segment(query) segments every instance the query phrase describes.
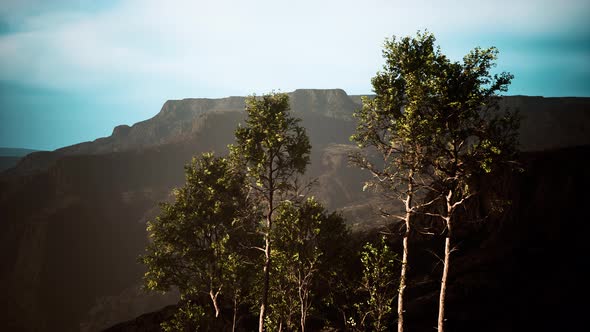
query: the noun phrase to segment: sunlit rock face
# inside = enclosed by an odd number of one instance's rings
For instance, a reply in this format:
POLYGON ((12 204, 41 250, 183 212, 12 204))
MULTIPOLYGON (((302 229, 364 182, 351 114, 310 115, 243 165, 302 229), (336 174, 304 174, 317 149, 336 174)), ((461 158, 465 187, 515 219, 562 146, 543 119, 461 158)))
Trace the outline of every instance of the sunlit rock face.
MULTIPOLYGON (((237 125, 245 120, 244 97, 229 97, 220 99, 188 99, 167 101, 153 118, 128 126, 115 127, 111 136, 67 147, 51 152, 35 152, 23 158, 17 166, 0 174, 0 285, 3 296, 0 300, 0 325, 12 331, 78 331, 81 326, 87 329, 112 325, 121 320, 130 319, 140 311, 173 302, 172 298, 145 296, 135 291, 144 269, 136 262, 146 243, 145 223, 158 214, 157 202, 168 200, 171 189, 182 185, 184 180, 183 166, 195 155, 209 150, 223 155, 234 140, 233 133, 237 125)), ((361 229, 383 221, 374 211, 376 197, 361 192, 362 183, 369 175, 348 166, 348 155, 357 148, 348 141, 356 126, 351 114, 360 107, 360 96, 347 96, 343 90, 329 90, 297 90, 289 94, 294 115, 301 118, 312 143, 312 161, 305 179, 317 179, 318 184, 312 193, 324 201, 330 209, 339 209, 353 226, 361 229)), ((502 104, 519 111, 523 117, 520 139, 522 150, 537 151, 590 144, 590 98, 549 98, 516 96, 503 98, 502 104)))

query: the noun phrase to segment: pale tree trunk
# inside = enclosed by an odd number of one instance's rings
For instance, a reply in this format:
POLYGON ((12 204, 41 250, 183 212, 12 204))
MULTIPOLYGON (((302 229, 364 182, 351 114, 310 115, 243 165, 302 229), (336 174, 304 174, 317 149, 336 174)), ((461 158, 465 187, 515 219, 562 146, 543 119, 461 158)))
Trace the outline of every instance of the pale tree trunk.
POLYGON ((439 332, 444 332, 445 310, 445 302, 447 283, 449 267, 450 259, 450 254, 451 248, 450 244, 452 232, 451 223, 450 225, 450 218, 447 222, 448 233, 445 241, 444 265, 441 283, 439 303, 438 329, 439 332))
MULTIPOLYGON (((404 326, 404 297, 406 286, 406 281, 408 258, 408 240, 410 229, 409 221, 406 221, 406 230, 403 239, 403 252, 399 286, 398 301, 397 316, 398 314, 398 332, 403 332, 404 326)), ((409 218, 410 214, 406 213, 406 218, 409 218)))
POLYGON ((305 332, 305 315, 306 317, 305 309, 305 305, 302 293, 301 286, 299 286, 299 308, 301 311, 301 318, 299 321, 299 322, 301 325, 301 332, 305 332))
POLYGON ((452 221, 453 205, 451 204, 452 192, 453 191, 449 191, 447 198, 447 208, 446 215, 444 219, 447 229, 447 235, 445 239, 445 246, 444 261, 443 272, 441 280, 441 284, 439 302, 438 327, 439 332, 444 332, 445 312, 445 302, 449 268, 450 260, 451 246, 452 232, 452 221))
POLYGON ((237 311, 238 307, 237 302, 237 297, 238 296, 234 295, 233 311, 232 328, 232 332, 235 332, 236 326, 237 311))
POLYGON ((273 158, 271 155, 270 161, 268 178, 269 180, 269 190, 267 199, 268 207, 268 211, 266 223, 267 229, 265 235, 265 261, 263 269, 263 291, 259 319, 259 332, 265 332, 265 322, 268 300, 271 261, 271 234, 274 193, 273 172, 273 158))
POLYGON ((305 328, 306 314, 304 308, 303 309, 303 304, 301 304, 301 317, 300 322, 301 328, 301 332, 305 332, 305 328))
POLYGON ((405 217, 405 231, 403 239, 403 253, 398 295, 398 305, 397 309, 398 321, 398 332, 403 332, 404 326, 404 297, 406 286, 406 280, 408 260, 408 239, 410 235, 411 227, 410 219, 412 215, 411 207, 412 209, 413 189, 413 172, 410 172, 409 176, 408 193, 405 202, 405 208, 406 212, 405 217))
POLYGON ((213 290, 210 290, 209 294, 213 304, 215 311, 215 316, 216 318, 219 317, 220 310, 218 305, 217 298, 219 294, 219 290, 215 293, 213 293, 213 290))
POLYGON ((299 289, 300 309, 300 320, 301 332, 305 332, 305 324, 307 316, 308 306, 307 302, 308 300, 308 290, 303 288, 307 287, 305 286, 300 283, 299 289))
POLYGON ((271 226, 270 214, 267 220, 267 226, 269 230, 265 237, 265 263, 263 269, 263 289, 262 300, 260 309, 259 322, 259 332, 265 332, 265 326, 266 308, 268 300, 269 285, 270 273, 270 266, 271 262, 270 255, 270 224, 271 226))

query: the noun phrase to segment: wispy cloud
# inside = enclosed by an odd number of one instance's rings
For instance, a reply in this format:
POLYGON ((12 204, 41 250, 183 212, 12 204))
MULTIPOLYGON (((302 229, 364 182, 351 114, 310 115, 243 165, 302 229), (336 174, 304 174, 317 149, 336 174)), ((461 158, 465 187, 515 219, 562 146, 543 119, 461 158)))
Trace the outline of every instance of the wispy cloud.
POLYGON ((123 123, 131 124, 153 115, 166 99, 190 97, 217 97, 267 92, 274 89, 288 91, 298 88, 343 88, 350 93, 367 93, 371 91, 370 79, 381 66, 381 47, 385 37, 414 34, 418 30, 428 29, 435 33, 445 53, 457 61, 474 46, 498 46, 501 52, 498 69, 511 71, 516 77, 509 93, 536 95, 590 95, 590 23, 587 19, 590 3, 586 0, 495 0, 416 1, 384 0, 299 0, 206 1, 192 0, 3 0, 0 9, 0 145, 50 149, 110 134, 113 126, 123 123))
MULTIPOLYGON (((62 1, 52 7, 44 8, 41 1, 27 0, 33 10, 29 12, 18 1, 10 0, 1 13, 4 18, 13 14, 22 18, 17 26, 18 30, 0 37, 0 79, 64 89, 119 88, 132 84, 140 84, 153 89, 160 85, 208 88, 209 94, 222 87, 239 92, 258 89, 341 86, 357 92, 369 89, 368 79, 378 68, 380 61, 380 47, 384 38, 394 33, 400 35, 413 33, 418 29, 428 28, 439 36, 441 41, 484 33, 490 36, 494 33, 513 34, 528 37, 560 32, 570 33, 584 23, 583 17, 590 7, 587 1, 571 1, 559 4, 548 0, 526 1, 454 1, 445 3, 438 1, 296 1, 187 1, 125 0, 88 11, 90 0, 84 6, 78 1, 62 1)), ((467 45, 478 41, 465 40, 467 45)))

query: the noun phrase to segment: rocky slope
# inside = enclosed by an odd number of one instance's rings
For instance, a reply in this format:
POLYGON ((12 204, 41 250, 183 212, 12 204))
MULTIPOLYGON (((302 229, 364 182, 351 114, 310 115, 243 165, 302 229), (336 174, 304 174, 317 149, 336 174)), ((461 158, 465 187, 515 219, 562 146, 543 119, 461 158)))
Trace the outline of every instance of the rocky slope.
MULTIPOLYGON (((0 300, 0 325, 12 331, 93 331, 136 316, 138 312, 171 302, 171 298, 149 299, 135 291, 143 271, 136 260, 146 243, 144 223, 158 213, 157 202, 168 199, 170 190, 183 184, 183 165, 195 154, 211 150, 222 153, 233 140, 233 130, 243 118, 244 97, 230 97, 222 99, 188 99, 166 102, 159 113, 151 119, 129 126, 116 127, 111 136, 49 152, 37 152, 26 157, 14 168, 0 174, 0 283, 3 296, 0 300)), ((295 115, 303 119, 313 146, 309 177, 318 178, 319 183, 315 194, 327 202, 331 209, 341 209, 351 224, 361 227, 380 219, 372 213, 374 201, 359 190, 366 174, 347 166, 346 155, 355 148, 347 141, 355 126, 350 114, 359 106, 357 97, 351 97, 341 90, 297 90, 289 94, 295 115)), ((518 108, 524 117, 521 134, 521 144, 526 151, 590 144, 590 98, 547 98, 518 96, 504 98, 505 105, 518 108)))

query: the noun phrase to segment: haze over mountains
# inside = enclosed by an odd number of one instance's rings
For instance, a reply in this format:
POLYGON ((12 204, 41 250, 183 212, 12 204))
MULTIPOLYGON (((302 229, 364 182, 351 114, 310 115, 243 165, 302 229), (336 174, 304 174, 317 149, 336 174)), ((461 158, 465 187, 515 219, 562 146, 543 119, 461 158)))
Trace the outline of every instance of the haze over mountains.
MULTIPOLYGON (((169 199, 170 190, 184 183, 183 165, 193 156, 206 151, 225 154, 227 144, 233 143, 234 128, 244 119, 244 97, 229 97, 221 99, 188 99, 167 101, 155 117, 132 125, 115 127, 111 136, 62 148, 51 152, 35 152, 24 157, 17 166, 0 173, 0 258, 4 264, 0 267, 0 291, 7 296, 0 300, 0 325, 15 331, 93 331, 102 329, 174 301, 174 296, 163 297, 142 295, 137 289, 144 269, 136 262, 146 243, 145 222, 158 213, 157 203, 169 199)), ((351 113, 360 107, 360 96, 347 96, 343 90, 297 90, 289 94, 294 115, 301 118, 312 143, 312 162, 308 170, 308 177, 318 179, 315 195, 326 203, 329 208, 341 210, 349 223, 358 229, 381 222, 374 210, 375 197, 362 192, 362 181, 368 176, 358 169, 347 167, 347 154, 356 149, 348 140, 356 125, 351 113)), ((590 98, 552 98, 513 96, 502 98, 502 106, 518 110, 523 117, 520 134, 521 149, 527 153, 586 146, 590 145, 590 98)))
POLYGON ((19 148, 12 148, 0 147, 0 172, 13 167, 17 164, 20 159, 26 155, 38 150, 19 148))

